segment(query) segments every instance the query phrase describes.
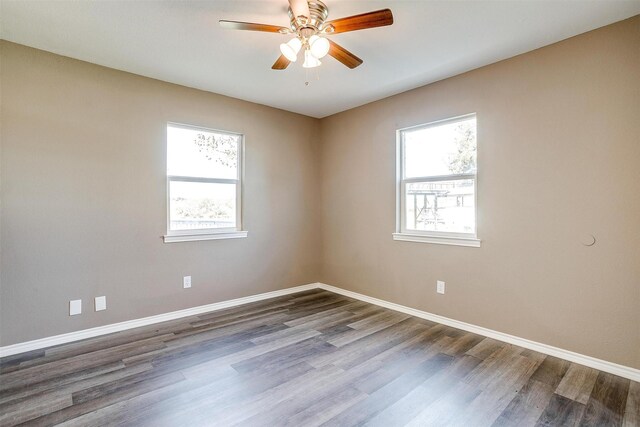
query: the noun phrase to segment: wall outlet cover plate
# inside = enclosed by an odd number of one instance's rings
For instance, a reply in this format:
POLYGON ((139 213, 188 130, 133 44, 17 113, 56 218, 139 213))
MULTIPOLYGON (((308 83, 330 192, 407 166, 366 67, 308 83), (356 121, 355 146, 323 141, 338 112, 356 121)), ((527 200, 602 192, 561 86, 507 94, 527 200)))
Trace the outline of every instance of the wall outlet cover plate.
POLYGON ((77 315, 81 314, 82 310, 82 300, 70 300, 69 305, 69 314, 70 316, 77 315))

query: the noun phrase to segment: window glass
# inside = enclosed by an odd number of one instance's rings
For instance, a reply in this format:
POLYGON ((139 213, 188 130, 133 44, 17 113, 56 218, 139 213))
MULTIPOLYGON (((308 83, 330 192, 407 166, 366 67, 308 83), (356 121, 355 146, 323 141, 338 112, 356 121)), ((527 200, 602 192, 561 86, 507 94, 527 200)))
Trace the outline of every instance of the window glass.
POLYGON ((400 152, 402 157, 400 162, 399 205, 399 232, 438 236, 444 236, 448 233, 467 238, 476 236, 476 188, 477 156, 476 115, 461 117, 402 130, 399 133, 400 152))
POLYGON ((406 228, 413 230, 464 233, 475 233, 475 187, 473 178, 464 180, 441 181, 419 182, 414 182, 406 184, 406 228))
POLYGON ((428 176, 437 176, 476 172, 476 120, 474 118, 466 120, 427 127, 415 130, 409 130, 404 132, 404 177, 408 178, 428 176))
POLYGON ((236 184, 197 182, 170 181, 170 216, 171 220, 170 229, 175 230, 180 230, 236 227, 236 184))
POLYGON ((173 126, 169 126, 167 130, 168 143, 167 148, 167 175, 235 179, 238 175, 237 169, 239 136, 173 126))
POLYGON ((198 233, 219 232, 241 229, 240 219, 241 163, 242 135, 186 126, 168 124, 167 129, 167 169, 168 191, 168 233, 183 235, 193 230, 198 233))

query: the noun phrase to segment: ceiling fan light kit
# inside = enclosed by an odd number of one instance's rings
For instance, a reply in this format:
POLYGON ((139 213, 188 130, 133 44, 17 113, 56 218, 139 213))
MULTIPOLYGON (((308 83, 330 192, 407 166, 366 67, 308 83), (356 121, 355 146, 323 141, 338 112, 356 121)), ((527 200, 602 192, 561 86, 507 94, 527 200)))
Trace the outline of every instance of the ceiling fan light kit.
POLYGON ((280 51, 288 60, 295 63, 297 59, 297 55, 300 50, 302 46, 302 42, 297 38, 295 38, 290 40, 290 41, 286 43, 280 44, 280 51))
POLYGON ((317 36, 318 35, 312 35, 309 40, 310 51, 312 55, 318 59, 322 58, 328 54, 330 49, 330 43, 326 38, 317 36))
POLYGON ((313 55, 311 51, 309 49, 305 50, 305 57, 303 65, 304 68, 313 68, 321 65, 321 61, 313 55))
POLYGON ((324 36, 389 25, 393 24, 393 15, 389 9, 385 9, 326 22, 330 9, 320 0, 289 0, 289 6, 288 13, 290 21, 290 28, 272 25, 251 23, 235 21, 220 20, 220 25, 224 28, 266 32, 295 35, 296 36, 286 43, 280 44, 281 55, 273 65, 271 69, 280 70, 286 69, 291 62, 296 62, 298 54, 303 49, 304 61, 303 68, 312 68, 321 65, 321 59, 327 55, 331 56, 348 67, 353 69, 362 64, 363 60, 324 36))

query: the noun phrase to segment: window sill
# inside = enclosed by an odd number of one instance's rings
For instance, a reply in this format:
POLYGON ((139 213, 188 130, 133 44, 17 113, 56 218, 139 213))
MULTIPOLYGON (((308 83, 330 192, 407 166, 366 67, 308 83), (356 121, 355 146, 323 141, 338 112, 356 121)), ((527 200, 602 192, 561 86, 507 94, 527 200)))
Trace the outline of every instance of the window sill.
POLYGON ((474 238, 452 237, 429 236, 403 233, 393 233, 393 239, 399 241, 403 241, 423 243, 427 243, 473 247, 481 247, 481 240, 474 238))
POLYGON ((167 235, 163 236, 164 240, 164 243, 185 242, 192 241, 199 241, 210 240, 227 239, 246 238, 249 231, 231 231, 229 232, 212 233, 204 234, 196 234, 174 235, 167 235))

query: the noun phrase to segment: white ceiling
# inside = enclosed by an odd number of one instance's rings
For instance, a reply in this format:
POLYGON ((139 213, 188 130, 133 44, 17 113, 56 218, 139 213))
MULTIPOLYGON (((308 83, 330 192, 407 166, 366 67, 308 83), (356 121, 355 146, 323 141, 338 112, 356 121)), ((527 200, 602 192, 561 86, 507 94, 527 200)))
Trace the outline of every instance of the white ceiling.
POLYGON ((59 0, 53 1, 0 0, 0 36, 7 40, 113 68, 320 118, 535 49, 640 13, 640 0, 536 0, 412 1, 326 0, 332 19, 389 7, 393 11, 395 22, 392 26, 336 35, 331 38, 363 59, 365 63, 352 71, 328 56, 322 66, 307 73, 298 62, 284 71, 273 71, 270 67, 279 55, 278 44, 290 38, 279 34, 224 30, 216 23, 220 19, 237 20, 287 26, 286 0, 178 1, 59 0))

